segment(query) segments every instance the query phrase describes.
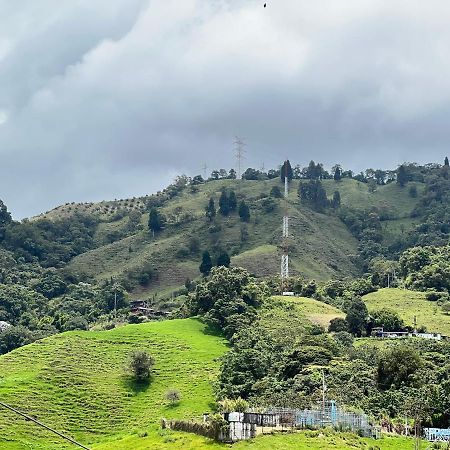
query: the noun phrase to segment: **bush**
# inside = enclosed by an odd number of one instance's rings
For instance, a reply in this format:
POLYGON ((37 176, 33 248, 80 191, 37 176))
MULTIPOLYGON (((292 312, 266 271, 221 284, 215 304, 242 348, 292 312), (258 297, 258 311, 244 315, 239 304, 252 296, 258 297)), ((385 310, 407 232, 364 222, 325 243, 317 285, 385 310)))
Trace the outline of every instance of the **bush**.
POLYGON ((332 319, 329 326, 328 331, 333 332, 348 332, 349 327, 348 323, 345 319, 337 317, 337 318, 332 319))
POLYGON ((11 326, 4 331, 0 333, 0 355, 11 351, 22 346, 30 343, 34 340, 31 332, 26 328, 22 326, 11 326))
POLYGON ((282 198, 283 195, 279 186, 273 186, 270 192, 270 196, 274 198, 282 198))
POLYGON ((155 362, 153 357, 145 351, 138 350, 133 352, 130 356, 129 365, 129 369, 133 376, 137 381, 145 381, 149 379, 155 362))
POLYGON ((172 405, 174 405, 180 402, 181 398, 181 395, 179 391, 177 390, 170 390, 166 392, 165 397, 172 405))
POLYGON ((347 348, 352 346, 354 341, 354 338, 351 333, 349 333, 346 331, 339 331, 334 334, 333 338, 342 346, 347 348))

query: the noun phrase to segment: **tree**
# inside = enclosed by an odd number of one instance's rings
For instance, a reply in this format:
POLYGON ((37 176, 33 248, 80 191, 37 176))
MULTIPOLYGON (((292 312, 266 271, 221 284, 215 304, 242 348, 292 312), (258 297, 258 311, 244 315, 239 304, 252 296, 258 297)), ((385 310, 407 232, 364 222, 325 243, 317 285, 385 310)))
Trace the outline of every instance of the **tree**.
POLYGON ((351 303, 347 310, 346 320, 349 326, 349 331, 358 337, 361 336, 365 328, 367 322, 368 312, 367 308, 365 304, 360 297, 356 297, 351 303))
POLYGON ((228 200, 229 206, 229 210, 231 211, 235 211, 237 207, 237 201, 235 192, 232 189, 229 194, 228 200))
POLYGON ((342 170, 340 165, 336 165, 332 168, 333 174, 333 179, 336 181, 340 181, 342 178, 342 170))
POLYGON ((408 181, 408 175, 406 167, 404 165, 400 165, 397 170, 397 182, 402 188, 408 181))
POLYGON ((260 175, 260 173, 258 170, 251 168, 247 168, 245 172, 243 173, 242 178, 248 180, 258 180, 260 175))
POLYGON ((236 179, 236 171, 234 169, 230 169, 229 173, 228 174, 228 179, 236 179))
POLYGON ((256 309, 260 304, 265 294, 262 288, 257 284, 246 270, 238 267, 234 268, 216 267, 212 269, 210 278, 202 280, 190 298, 189 308, 192 315, 202 315, 207 323, 212 327, 224 332, 225 336, 229 338, 237 331, 247 327, 256 317, 256 309))
POLYGON ((328 202, 325 189, 323 188, 322 183, 318 180, 311 180, 306 183, 300 183, 298 193, 301 201, 305 204, 318 211, 322 211, 324 209, 328 206, 328 202))
POLYGON ((139 350, 132 352, 129 358, 129 369, 132 375, 136 381, 141 382, 148 380, 150 377, 155 361, 153 357, 145 351, 139 350))
POLYGON ((2 202, 4 201, 0 200, 0 242, 4 239, 5 235, 5 230, 6 226, 10 224, 12 222, 12 218, 10 213, 8 211, 6 205, 2 202))
POLYGON ((447 166, 448 168, 449 164, 449 160, 447 156, 446 156, 444 160, 444 166, 447 166))
POLYGON ((408 192, 409 196, 413 198, 416 198, 418 194, 416 185, 413 184, 409 186, 408 192))
POLYGON ((397 312, 387 309, 381 309, 375 311, 371 313, 372 321, 372 325, 378 327, 383 327, 385 331, 402 331, 405 327, 403 320, 399 316, 397 312))
POLYGON ((407 386, 411 385, 412 381, 412 376, 422 365, 422 361, 417 351, 413 348, 405 344, 387 348, 379 355, 377 375, 378 384, 382 390, 386 390, 392 387, 399 389, 403 384, 407 386))
POLYGON ((15 349, 30 343, 35 339, 32 334, 28 329, 23 326, 10 326, 0 333, 0 355, 7 353, 15 349))
POLYGON ((199 267, 200 272, 205 276, 206 276, 210 273, 212 266, 212 262, 210 254, 208 251, 204 251, 202 255, 202 261, 199 267))
POLYGON ((196 185, 203 184, 204 182, 204 180, 202 176, 201 175, 197 175, 192 178, 191 183, 192 185, 196 185))
POLYGON ((281 190, 279 186, 273 186, 270 191, 270 193, 269 195, 274 198, 282 198, 283 195, 282 194, 281 190))
POLYGON ((150 211, 149 216, 148 226, 150 230, 154 233, 162 229, 162 219, 157 209, 153 207, 150 211))
POLYGON ((180 402, 181 398, 181 395, 179 391, 174 389, 170 389, 172 390, 167 391, 165 395, 166 400, 168 400, 172 406, 180 402))
POLYGON ((329 332, 347 332, 349 328, 349 324, 348 323, 345 319, 338 317, 331 319, 328 329, 329 332))
POLYGON ((227 267, 227 269, 230 265, 230 258, 227 252, 226 251, 222 251, 219 255, 217 260, 217 264, 216 264, 219 268, 220 266, 227 267))
POLYGON ((227 216, 229 213, 230 209, 229 202, 229 198, 225 189, 223 189, 221 193, 221 195, 219 199, 219 211, 223 216, 227 216))
POLYGON ((281 180, 284 184, 286 175, 289 183, 292 180, 293 176, 293 171, 289 160, 285 160, 280 170, 280 174, 281 180))
POLYGON ((312 180, 315 180, 322 179, 324 172, 323 165, 319 163, 315 164, 316 163, 312 160, 309 164, 307 168, 304 169, 304 174, 305 178, 312 180))
POLYGON ((238 210, 241 221, 245 222, 249 222, 250 218, 250 211, 248 205, 244 202, 246 201, 242 200, 239 205, 239 210, 238 210))
POLYGON ((334 191, 333 196, 332 202, 331 203, 333 208, 339 208, 341 204, 341 200, 340 193, 339 191, 334 191))
POLYGON ((205 215, 211 222, 213 219, 216 215, 216 211, 214 199, 211 197, 207 206, 205 209, 205 215))

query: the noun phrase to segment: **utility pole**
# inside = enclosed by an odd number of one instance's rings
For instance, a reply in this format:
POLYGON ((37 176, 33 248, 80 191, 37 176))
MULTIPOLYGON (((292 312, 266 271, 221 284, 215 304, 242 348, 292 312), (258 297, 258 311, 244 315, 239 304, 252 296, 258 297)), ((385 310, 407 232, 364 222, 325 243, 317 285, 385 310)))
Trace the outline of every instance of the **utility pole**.
POLYGON ((326 425, 325 424, 325 419, 326 401, 326 387, 324 370, 322 368, 322 426, 326 425))
POLYGON ((117 285, 114 285, 114 314, 116 320, 117 318, 117 285))

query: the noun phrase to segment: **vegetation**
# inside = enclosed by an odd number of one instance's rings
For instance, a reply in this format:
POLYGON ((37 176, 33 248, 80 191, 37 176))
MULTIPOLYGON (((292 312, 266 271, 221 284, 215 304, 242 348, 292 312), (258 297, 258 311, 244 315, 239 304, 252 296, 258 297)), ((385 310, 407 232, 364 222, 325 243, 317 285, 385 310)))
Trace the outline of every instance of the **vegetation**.
POLYGON ((149 379, 153 369, 155 362, 154 358, 145 351, 139 350, 133 352, 130 356, 129 365, 129 369, 134 379, 139 382, 147 381, 149 379))
MULTIPOLYGON (((0 396, 3 401, 74 437, 81 442, 95 448, 95 444, 105 443, 104 448, 128 448, 112 442, 122 442, 122 438, 132 435, 140 442, 137 436, 143 429, 154 445, 165 446, 166 435, 158 433, 160 417, 173 418, 198 417, 207 410, 213 399, 211 383, 218 370, 218 358, 227 350, 221 338, 204 333, 204 325, 195 320, 185 319, 128 326, 102 332, 68 332, 19 349, 0 358, 0 396), (136 383, 123 370, 131 352, 139 348, 156 357, 151 384, 136 383), (166 392, 176 386, 184 400, 174 407, 163 400, 166 392)), ((20 420, 5 409, 0 409, 0 448, 11 450, 20 450, 32 447, 38 450, 59 450, 72 447, 30 422, 20 420)), ((195 449, 195 442, 206 442, 190 435, 186 438, 195 449)))
MULTIPOLYGON (((205 382, 208 367, 215 373, 221 367, 215 386, 216 400, 243 410, 248 403, 307 407, 321 399, 322 373, 327 379, 328 395, 349 408, 363 409, 379 420, 394 425, 404 415, 434 426, 449 426, 449 343, 414 339, 395 342, 368 339, 375 326, 390 331, 426 330, 450 335, 450 175, 447 160, 442 164, 403 164, 395 170, 369 169, 356 175, 336 164, 329 173, 322 164, 312 161, 304 168, 284 161, 280 168, 264 171, 248 168, 240 181, 233 170, 214 170, 209 178, 180 176, 163 191, 151 196, 93 204, 68 204, 33 219, 16 223, 0 200, 0 320, 7 323, 0 331, 0 394, 13 403, 12 390, 16 388, 19 406, 90 443, 115 447, 106 441, 117 439, 117 448, 138 448, 146 442, 163 449, 172 439, 189 448, 210 445, 206 440, 170 432, 157 435, 157 421, 161 416, 188 417, 204 409, 213 398, 210 385, 205 382), (278 272, 283 180, 287 177, 291 188, 286 202, 291 219, 290 268, 293 275, 284 286, 299 296, 295 298, 277 297, 281 287, 278 272), (175 317, 199 316, 212 334, 204 337, 201 324, 195 320, 170 321, 117 328, 121 324, 148 320, 129 313, 129 300, 146 299, 154 308, 172 312, 175 317), (181 367, 173 354, 187 351, 204 364, 189 381, 192 391, 185 388, 190 360, 183 354, 181 367), (150 405, 152 409, 151 427, 139 438, 130 435, 130 426, 141 428, 150 405), (134 352, 132 372, 123 372, 129 353, 134 352), (173 366, 181 378, 160 379, 173 366), (96 413, 92 424, 83 424, 88 411, 96 413), (217 333, 230 340, 228 353, 224 346, 217 333), (52 337, 48 336, 71 330, 85 330, 52 337), (17 361, 34 361, 22 369, 17 361), (74 413, 60 408, 68 404, 74 413), (92 333, 89 329, 113 330, 92 333), (221 355, 221 362, 210 359, 221 355), (75 369, 75 361, 84 361, 75 369)), ((26 448, 31 435, 31 423, 22 428, 5 416, 5 433, 0 433, 8 448, 26 448)), ((280 439, 280 445, 303 445, 311 437, 304 433, 280 439)), ((39 433, 36 444, 42 448, 63 448, 39 433)), ((339 446, 341 436, 325 435, 339 446)))

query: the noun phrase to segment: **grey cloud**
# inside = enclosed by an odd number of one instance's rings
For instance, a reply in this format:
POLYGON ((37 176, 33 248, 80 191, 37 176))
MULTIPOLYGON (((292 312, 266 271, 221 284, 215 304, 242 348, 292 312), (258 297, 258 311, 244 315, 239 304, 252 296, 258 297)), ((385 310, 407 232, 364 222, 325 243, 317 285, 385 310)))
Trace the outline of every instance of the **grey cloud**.
POLYGON ((65 2, 47 0, 37 3, 30 0, 19 6, 0 0, 0 152, 1 162, 0 195, 18 217, 29 216, 66 201, 95 200, 143 194, 157 190, 178 173, 197 174, 205 161, 209 167, 233 167, 232 145, 235 134, 246 137, 248 166, 275 166, 285 157, 304 165, 312 158, 330 165, 339 162, 355 170, 371 167, 391 167, 405 160, 442 160, 450 137, 447 124, 450 93, 450 32, 446 23, 450 7, 445 1, 434 2, 355 0, 322 2, 274 0, 264 9, 259 1, 157 0, 150 1, 124 0, 65 2))

